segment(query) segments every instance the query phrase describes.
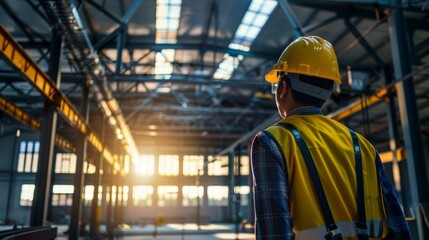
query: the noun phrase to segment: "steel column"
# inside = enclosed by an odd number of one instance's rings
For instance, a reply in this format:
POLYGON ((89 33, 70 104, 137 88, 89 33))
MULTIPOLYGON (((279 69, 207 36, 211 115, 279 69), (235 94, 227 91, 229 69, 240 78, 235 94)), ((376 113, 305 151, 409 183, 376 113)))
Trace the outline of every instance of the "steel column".
MULTIPOLYGON (((396 113, 395 96, 396 98, 395 92, 389 92, 385 98, 387 110, 387 117, 389 134, 390 142, 390 148, 392 159, 392 172, 394 185, 399 201, 401 202, 406 216, 411 216, 409 199, 405 194, 406 188, 409 189, 407 170, 405 161, 402 161, 403 159, 401 152, 404 152, 403 146, 400 146, 399 133, 398 121, 396 113), (403 188, 405 191, 402 191, 403 188)), ((393 76, 388 75, 386 67, 381 70, 381 78, 385 81, 386 85, 391 85, 393 76)), ((382 156, 382 153, 379 154, 382 156)))
POLYGON ((230 179, 230 186, 228 189, 228 215, 227 219, 230 221, 234 221, 235 217, 234 215, 235 189, 235 184, 234 167, 234 150, 228 154, 228 162, 227 166, 222 166, 224 167, 228 167, 228 175, 230 179))
MULTIPOLYGON (((91 206, 90 225, 90 237, 95 238, 99 231, 99 229, 101 221, 101 209, 102 203, 101 201, 99 206, 99 202, 98 197, 100 191, 101 179, 101 172, 103 168, 103 158, 102 154, 98 154, 98 158, 96 158, 95 163, 96 171, 94 175, 94 189, 93 198, 91 206)), ((104 118, 101 124, 101 140, 104 141, 105 125, 106 121, 104 118)))
MULTIPOLYGON (((420 124, 416 100, 413 78, 396 83, 396 90, 398 98, 398 103, 407 159, 407 165, 408 169, 410 196, 413 213, 416 218, 419 238, 425 239, 424 235, 422 217, 419 210, 419 204, 423 202, 428 202, 429 196, 427 189, 428 183, 426 176, 426 169, 422 147, 420 131, 420 124)), ((391 49, 396 78, 399 79, 412 72, 409 51, 409 42, 403 10, 399 8, 393 11, 392 15, 389 19, 389 31, 391 42, 391 49)), ((403 3, 399 0, 394 0, 395 6, 399 6, 403 3)))
MULTIPOLYGON (((55 139, 57 119, 56 106, 51 102, 45 99, 44 108, 44 118, 42 123, 40 139, 40 152, 38 164, 38 170, 36 175, 34 197, 31 212, 30 226, 43 226, 46 224, 49 200, 49 195, 51 187, 52 166, 53 158, 53 151, 55 139)), ((56 80, 56 87, 59 88, 61 78, 59 65, 61 61, 63 37, 61 32, 54 28, 52 38, 51 53, 49 61, 49 69, 48 74, 50 78, 56 80)))
MULTIPOLYGON (((87 149, 87 142, 85 134, 80 133, 78 137, 77 146, 77 151, 76 172, 74 176, 74 187, 72 207, 70 225, 69 239, 78 239, 80 234, 79 221, 84 219, 81 219, 82 201, 82 191, 84 180, 83 166, 86 159, 87 149)), ((86 85, 82 85, 83 91, 81 113, 85 122, 88 122, 89 112, 89 89, 86 85)))

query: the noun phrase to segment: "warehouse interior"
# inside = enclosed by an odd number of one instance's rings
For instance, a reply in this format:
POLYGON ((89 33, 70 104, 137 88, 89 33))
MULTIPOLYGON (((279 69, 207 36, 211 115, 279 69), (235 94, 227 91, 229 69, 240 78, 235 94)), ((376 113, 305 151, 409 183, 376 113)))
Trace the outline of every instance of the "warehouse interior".
POLYGON ((67 235, 55 229, 54 236, 64 235, 64 239, 116 239, 139 234, 129 230, 136 226, 153 226, 150 231, 140 234, 162 239, 162 228, 172 224, 182 224, 181 230, 169 231, 170 239, 184 239, 185 231, 196 234, 235 233, 233 238, 219 236, 206 239, 238 239, 238 233, 249 233, 243 239, 252 239, 254 215, 249 150, 252 139, 257 133, 280 119, 270 87, 263 76, 273 68, 284 48, 299 36, 320 36, 332 43, 337 54, 342 84, 335 86, 333 94, 322 109, 326 115, 345 124, 368 139, 380 154, 388 177, 392 182, 412 232, 413 239, 428 239, 429 188, 429 0, 128 0, 118 1, 96 0, 0 0, 0 221, 0 226, 18 228, 67 225, 67 235), (211 224, 226 224, 230 229, 200 230, 211 224), (197 229, 185 230, 184 224, 195 224, 197 229))

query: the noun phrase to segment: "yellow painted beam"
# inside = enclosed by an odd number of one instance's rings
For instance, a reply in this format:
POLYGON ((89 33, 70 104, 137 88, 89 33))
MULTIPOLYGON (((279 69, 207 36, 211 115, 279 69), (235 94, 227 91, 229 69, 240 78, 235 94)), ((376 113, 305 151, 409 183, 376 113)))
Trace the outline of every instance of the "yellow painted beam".
MULTIPOLYGON (((393 160, 393 156, 392 151, 387 151, 385 152, 379 153, 379 155, 383 164, 386 163, 392 162, 393 160)), ((396 154, 396 158, 398 162, 401 161, 406 160, 406 156, 405 149, 402 147, 401 147, 397 149, 396 154)))
MULTIPOLYGON (((99 138, 86 122, 80 114, 69 101, 55 85, 48 75, 34 62, 24 50, 0 24, 0 55, 4 58, 6 62, 16 70, 38 90, 40 91, 45 98, 57 106, 57 110, 69 123, 69 124, 77 129, 83 134, 87 136, 89 142, 102 154, 109 164, 115 167, 114 160, 110 151, 107 147, 102 144, 99 138)), ((115 169, 119 171, 121 169, 115 169)))
MULTIPOLYGON (((23 110, 18 107, 12 103, 2 96, 0 96, 0 110, 6 113, 13 118, 19 122, 32 129, 35 131, 39 132, 41 128, 41 124, 39 120, 32 117, 23 110)), ((69 141, 63 137, 57 134, 55 137, 55 144, 59 147, 69 151, 70 152, 76 152, 76 148, 69 141)))
POLYGON ((363 109, 375 104, 379 102, 385 98, 389 92, 393 92, 397 89, 395 89, 395 85, 392 86, 387 88, 384 88, 380 90, 374 94, 364 99, 363 101, 359 100, 352 103, 347 106, 327 115, 329 117, 338 121, 340 121, 362 110, 363 109))

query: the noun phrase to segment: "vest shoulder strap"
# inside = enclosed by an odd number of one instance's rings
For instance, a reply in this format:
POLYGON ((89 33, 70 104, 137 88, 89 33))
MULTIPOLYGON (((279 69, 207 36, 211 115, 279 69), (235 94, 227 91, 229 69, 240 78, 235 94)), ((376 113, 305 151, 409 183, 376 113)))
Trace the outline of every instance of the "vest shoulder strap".
POLYGON ((364 192, 363 175, 362 164, 361 151, 357 134, 353 130, 349 129, 353 141, 355 157, 355 167, 357 187, 357 198, 358 220, 356 223, 356 227, 357 235, 359 240, 365 240, 369 239, 369 234, 366 222, 365 204, 364 197, 364 192))
POLYGON ((315 165, 308 148, 306 145, 302 136, 296 128, 296 127, 290 124, 286 123, 277 123, 276 125, 283 127, 291 132, 302 154, 314 187, 322 210, 325 221, 326 228, 327 232, 325 236, 326 239, 341 239, 341 235, 337 226, 334 220, 322 185, 315 165))
MULTIPOLYGON (((326 239, 341 239, 342 237, 334 220, 325 194, 315 165, 310 152, 302 136, 294 125, 287 123, 279 123, 275 124, 284 128, 291 132, 302 154, 311 178, 312 183, 314 187, 324 216, 327 233, 325 236, 326 239)), ((361 151, 357 134, 353 130, 349 129, 352 138, 355 158, 355 168, 357 187, 357 198, 358 220, 356 223, 356 229, 358 240, 365 240, 369 239, 369 233, 366 222, 364 195, 363 177, 362 162, 361 151)))

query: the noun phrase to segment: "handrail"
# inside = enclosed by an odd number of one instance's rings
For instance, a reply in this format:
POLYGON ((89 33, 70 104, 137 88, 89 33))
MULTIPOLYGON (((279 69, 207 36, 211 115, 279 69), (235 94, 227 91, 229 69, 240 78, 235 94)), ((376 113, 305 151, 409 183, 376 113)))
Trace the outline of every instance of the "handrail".
POLYGON ((57 228, 55 227, 48 227, 45 226, 41 227, 32 227, 17 229, 7 230, 0 232, 0 239, 3 240, 26 240, 30 239, 47 240, 52 240, 56 238, 57 236, 57 228))

